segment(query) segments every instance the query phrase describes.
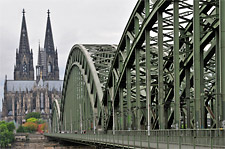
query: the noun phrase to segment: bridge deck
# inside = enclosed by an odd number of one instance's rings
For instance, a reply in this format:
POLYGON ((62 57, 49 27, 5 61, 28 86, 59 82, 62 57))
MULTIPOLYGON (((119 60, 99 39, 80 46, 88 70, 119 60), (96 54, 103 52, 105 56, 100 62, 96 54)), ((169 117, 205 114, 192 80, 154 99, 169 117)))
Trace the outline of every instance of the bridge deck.
POLYGON ((103 133, 94 134, 86 133, 88 134, 58 133, 45 134, 45 136, 57 139, 59 139, 68 141, 94 145, 109 146, 125 148, 169 148, 176 149, 174 148, 190 149, 194 148, 194 147, 199 149, 212 148, 225 148, 225 142, 224 135, 220 132, 224 133, 224 131, 218 132, 212 131, 214 132, 207 131, 210 133, 204 133, 204 136, 202 132, 207 132, 205 131, 200 131, 196 132, 190 131, 189 133, 185 133, 185 135, 183 131, 167 131, 167 133, 163 132, 154 132, 149 136, 144 134, 137 131, 131 131, 127 133, 121 132, 117 132, 115 135, 111 134, 101 134, 103 133), (175 134, 180 134, 178 135, 175 134))

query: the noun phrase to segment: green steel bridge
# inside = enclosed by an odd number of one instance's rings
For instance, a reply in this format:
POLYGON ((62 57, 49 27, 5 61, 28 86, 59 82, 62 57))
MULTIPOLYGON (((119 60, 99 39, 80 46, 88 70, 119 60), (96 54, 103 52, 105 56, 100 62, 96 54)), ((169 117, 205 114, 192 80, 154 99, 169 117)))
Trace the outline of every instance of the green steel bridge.
POLYGON ((148 0, 138 0, 136 5, 125 28, 120 41, 118 45, 96 44, 77 44, 72 47, 67 60, 62 93, 62 100, 55 99, 53 106, 52 117, 50 123, 49 133, 44 135, 51 138, 94 145, 113 147, 130 148, 214 148, 225 148, 225 0, 157 0, 153 3, 148 0))

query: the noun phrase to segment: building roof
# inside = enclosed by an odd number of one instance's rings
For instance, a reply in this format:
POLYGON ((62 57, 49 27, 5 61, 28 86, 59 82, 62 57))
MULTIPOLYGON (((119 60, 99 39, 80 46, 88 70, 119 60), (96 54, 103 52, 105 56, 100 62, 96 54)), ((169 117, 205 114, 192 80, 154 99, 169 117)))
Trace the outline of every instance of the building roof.
POLYGON ((63 81, 61 80, 52 80, 54 81, 47 80, 49 81, 44 81, 44 86, 47 86, 48 84, 48 90, 50 90, 50 91, 54 89, 56 89, 58 91, 62 91, 63 85, 63 81))
MULTIPOLYGON (((30 81, 28 80, 7 80, 7 91, 15 92, 18 91, 16 92, 25 91, 32 91, 35 86, 38 86, 35 80, 30 81)), ((51 91, 54 89, 58 91, 61 91, 62 90, 63 82, 62 80, 59 80, 55 81, 43 81, 43 86, 40 87, 48 87, 48 90, 51 91)))
POLYGON ((19 91, 27 91, 25 90, 31 91, 36 84, 37 83, 33 80, 31 81, 25 80, 7 80, 7 91, 16 91, 14 92, 19 91))

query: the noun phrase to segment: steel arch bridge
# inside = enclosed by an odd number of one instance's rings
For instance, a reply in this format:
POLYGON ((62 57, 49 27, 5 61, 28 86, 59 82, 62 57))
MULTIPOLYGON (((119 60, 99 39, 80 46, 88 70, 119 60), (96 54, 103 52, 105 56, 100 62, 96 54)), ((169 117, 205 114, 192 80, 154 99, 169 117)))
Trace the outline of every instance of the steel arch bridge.
MULTIPOLYGON (((61 104, 54 102, 54 108, 52 116, 51 132, 55 133, 64 132, 71 133, 98 132, 107 133, 112 132, 113 134, 127 130, 130 131, 145 131, 148 135, 155 130, 166 130, 170 131, 184 129, 190 130, 213 129, 225 128, 225 58, 225 21, 225 0, 185 0, 181 1, 177 0, 157 0, 154 4, 147 0, 138 0, 128 22, 118 45, 104 45, 98 44, 74 45, 71 50, 67 61, 62 94, 61 104)), ((222 137, 225 137, 224 129, 220 129, 222 132, 222 137)), ((225 146, 224 141, 221 142, 225 146)))

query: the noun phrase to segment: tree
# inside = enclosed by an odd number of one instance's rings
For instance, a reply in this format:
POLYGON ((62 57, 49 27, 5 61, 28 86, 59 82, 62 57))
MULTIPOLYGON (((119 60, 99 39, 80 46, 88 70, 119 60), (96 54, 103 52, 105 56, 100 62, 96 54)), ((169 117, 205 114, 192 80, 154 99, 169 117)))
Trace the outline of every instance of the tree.
POLYGON ((0 127, 0 146, 2 147, 6 147, 8 145, 9 141, 7 137, 8 132, 7 125, 5 124, 1 124, 0 127))
POLYGON ((7 147, 10 142, 11 144, 14 140, 14 136, 13 131, 15 128, 15 126, 13 122, 7 123, 3 121, 0 121, 0 147, 7 147))
POLYGON ((24 127, 24 126, 20 125, 17 130, 17 133, 25 133, 29 131, 24 127))
POLYGON ((7 135, 7 137, 9 141, 9 143, 12 143, 13 142, 15 138, 13 132, 11 131, 9 131, 7 135))
POLYGON ((45 132, 47 128, 47 124, 45 123, 41 123, 43 124, 39 124, 38 127, 38 132, 41 133, 45 132))
POLYGON ((40 119, 41 116, 39 112, 30 112, 32 113, 28 113, 25 118, 26 120, 33 117, 33 118, 40 119))
POLYGON ((46 123, 45 122, 45 120, 41 119, 38 119, 37 123, 40 124, 46 123))
POLYGON ((7 127, 10 132, 13 132, 15 128, 14 122, 9 122, 8 124, 7 122, 7 127))
POLYGON ((0 126, 2 124, 6 124, 6 122, 4 121, 0 121, 0 126))
POLYGON ((37 131, 38 127, 38 124, 31 122, 27 122, 22 126, 24 127, 29 131, 27 132, 32 132, 37 131))

